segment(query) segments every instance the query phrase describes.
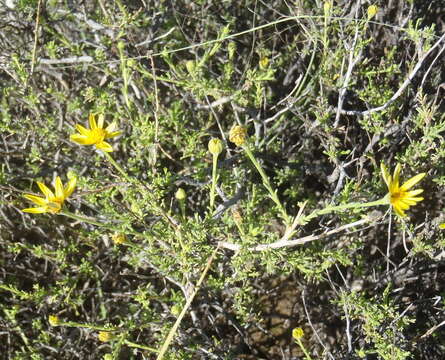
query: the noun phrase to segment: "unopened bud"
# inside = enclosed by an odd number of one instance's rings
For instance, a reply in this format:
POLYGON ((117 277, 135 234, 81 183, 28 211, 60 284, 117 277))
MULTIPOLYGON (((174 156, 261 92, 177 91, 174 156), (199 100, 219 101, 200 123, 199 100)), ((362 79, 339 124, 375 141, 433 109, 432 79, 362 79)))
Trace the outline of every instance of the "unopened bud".
POLYGON ((208 149, 211 154, 215 156, 220 154, 221 153, 223 149, 223 145, 221 140, 217 138, 213 138, 209 141, 208 145, 208 149))
POLYGON ((372 5, 368 7, 367 12, 368 20, 372 19, 377 13, 378 11, 378 7, 376 5, 372 5))
POLYGON ((58 326, 60 324, 60 320, 58 316, 54 315, 51 315, 48 317, 48 321, 51 326, 58 326))
POLYGON ((102 342, 106 342, 110 341, 113 337, 113 336, 110 332, 106 331, 100 331, 98 334, 98 339, 102 342))
POLYGON ((185 200, 187 195, 186 194, 185 190, 181 188, 177 188, 179 189, 176 191, 175 197, 178 201, 182 201, 185 200))
POLYGON ((186 68, 189 74, 191 74, 191 75, 195 73, 195 69, 196 67, 195 61, 191 60, 190 60, 188 61, 187 61, 185 65, 186 65, 186 68))
POLYGON ((298 327, 298 328, 293 329, 292 333, 292 337, 296 340, 300 340, 304 335, 304 332, 302 328, 298 327))
POLYGON ((126 238, 125 234, 120 233, 116 233, 112 235, 112 239, 114 243, 118 245, 126 242, 126 238))
POLYGON ((267 69, 267 68, 269 64, 269 58, 265 56, 260 59, 259 64, 260 69, 264 70, 267 69))

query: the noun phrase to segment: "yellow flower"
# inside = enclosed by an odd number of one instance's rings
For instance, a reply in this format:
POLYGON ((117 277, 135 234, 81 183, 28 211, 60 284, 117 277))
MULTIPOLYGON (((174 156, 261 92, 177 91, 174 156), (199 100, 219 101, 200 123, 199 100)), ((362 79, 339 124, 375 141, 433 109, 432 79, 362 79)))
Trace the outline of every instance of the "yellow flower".
POLYGON ((125 234, 119 233, 115 233, 112 235, 112 239, 114 243, 118 245, 121 244, 125 243, 127 240, 125 234))
POLYGON ((54 315, 51 315, 48 317, 48 321, 51 326, 58 326, 60 324, 60 320, 58 316, 54 315))
POLYGON ((295 340, 299 340, 304 337, 304 332, 302 328, 298 327, 299 328, 294 328, 292 332, 292 336, 295 340))
POLYGON ((109 144, 103 140, 117 136, 122 132, 118 131, 115 131, 116 123, 114 122, 109 125, 104 129, 104 115, 100 114, 98 117, 98 122, 96 123, 95 115, 90 113, 89 117, 89 121, 90 129, 87 129, 81 125, 77 124, 75 126, 79 134, 74 134, 70 136, 71 141, 73 141, 81 145, 95 145, 97 149, 99 149, 108 152, 112 152, 113 150, 110 144, 109 144))
POLYGON ((374 17, 377 13, 378 11, 378 7, 376 5, 372 5, 368 7, 367 12, 368 20, 369 20, 374 17))
POLYGON ((267 69, 270 61, 268 57, 264 56, 262 57, 261 57, 259 61, 259 65, 260 69, 264 70, 267 69))
POLYGON ((388 199, 398 216, 404 217, 406 216, 405 211, 409 209, 410 206, 414 206, 418 202, 422 201, 423 197, 416 196, 423 192, 423 189, 409 190, 411 188, 421 180, 427 173, 422 173, 411 178, 401 186, 399 186, 399 176, 401 169, 401 164, 397 165, 392 177, 383 163, 381 163, 381 174, 388 188, 388 199))
POLYGON ((73 192, 75 188, 77 178, 73 177, 64 188, 60 177, 56 177, 54 189, 56 189, 54 193, 44 184, 40 182, 37 183, 41 191, 45 197, 36 196, 31 194, 24 195, 25 198, 38 205, 38 207, 32 208, 27 208, 22 210, 23 212, 32 213, 51 213, 55 214, 59 212, 62 208, 64 202, 73 192))
POLYGON ((231 129, 229 133, 229 140, 234 143, 238 146, 240 146, 244 144, 246 136, 247 136, 247 131, 246 127, 238 125, 234 125, 231 129))
POLYGON ((107 342, 111 340, 112 340, 113 336, 110 332, 104 331, 100 331, 98 334, 98 339, 102 342, 107 342))

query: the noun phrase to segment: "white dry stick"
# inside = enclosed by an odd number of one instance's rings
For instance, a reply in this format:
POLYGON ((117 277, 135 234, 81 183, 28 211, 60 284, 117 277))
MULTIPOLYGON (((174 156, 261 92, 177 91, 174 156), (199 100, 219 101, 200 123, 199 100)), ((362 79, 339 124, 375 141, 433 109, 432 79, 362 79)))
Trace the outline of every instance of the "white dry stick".
MULTIPOLYGON (((258 252, 267 250, 272 249, 276 249, 301 245, 305 243, 321 239, 339 232, 371 222, 373 222, 377 219, 373 216, 368 216, 362 219, 339 227, 318 235, 309 235, 298 239, 288 240, 287 233, 279 240, 273 243, 267 244, 262 244, 247 248, 246 250, 252 252, 258 252)), ((222 248, 228 249, 236 252, 242 249, 241 245, 223 241, 218 244, 222 248)))
POLYGON ((75 57, 70 57, 59 59, 40 59, 37 61, 41 64, 49 65, 60 64, 67 64, 84 63, 88 63, 93 61, 93 58, 90 56, 73 56, 75 57))
POLYGON ((307 308, 305 300, 305 290, 303 290, 301 294, 301 296, 304 308, 308 322, 316 337, 318 341, 325 351, 328 356, 333 360, 335 360, 335 358, 333 356, 327 349, 323 342, 319 336, 312 323, 307 308))
MULTIPOLYGON (((358 38, 359 32, 359 26, 357 22, 353 42, 350 48, 348 68, 344 79, 342 88, 340 89, 337 108, 336 117, 333 127, 336 128, 340 120, 340 117, 345 97, 346 92, 349 84, 349 82, 353 69, 360 59, 361 57, 361 50, 354 59, 355 50, 358 38)), ((358 5, 356 8, 356 18, 358 11, 358 5)))

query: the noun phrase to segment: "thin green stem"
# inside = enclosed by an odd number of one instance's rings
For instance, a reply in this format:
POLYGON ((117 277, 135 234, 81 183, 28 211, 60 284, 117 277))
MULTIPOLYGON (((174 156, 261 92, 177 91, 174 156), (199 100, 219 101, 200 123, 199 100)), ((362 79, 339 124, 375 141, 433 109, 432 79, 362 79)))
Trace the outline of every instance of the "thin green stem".
POLYGON ((160 350, 156 360, 162 360, 169 347, 180 324, 200 288, 203 281, 206 276, 217 253, 219 249, 219 244, 212 253, 207 262, 206 266, 203 271, 198 281, 195 286, 192 294, 188 298, 184 307, 178 317, 175 323, 171 329, 160 350))
POLYGON ((106 331, 111 332, 121 330, 118 328, 113 328, 101 326, 90 324, 86 324, 74 322, 68 321, 70 322, 61 322, 56 326, 65 326, 70 327, 83 328, 100 331, 106 331))
MULTIPOLYGON (((132 179, 125 171, 111 156, 108 152, 103 152, 108 161, 112 164, 115 168, 129 183, 133 184, 137 182, 139 186, 143 187, 147 187, 140 181, 136 179, 132 179)), ((165 218, 168 222, 168 223, 172 224, 172 223, 168 215, 156 201, 151 198, 150 201, 151 206, 165 218)))
POLYGON ((299 223, 302 224, 306 223, 316 217, 338 211, 342 211, 350 209, 355 209, 385 205, 389 204, 386 196, 384 198, 374 201, 363 203, 350 203, 334 206, 328 206, 323 209, 315 210, 308 215, 300 218, 299 223))
POLYGON ((302 339, 296 339, 296 341, 305 355, 306 359, 307 360, 312 360, 312 359, 308 352, 304 346, 301 340, 302 339))
POLYGON ((131 342, 127 340, 124 340, 124 344, 130 347, 137 348, 144 350, 146 350, 157 353, 158 351, 159 350, 146 346, 131 342))
POLYGON ((133 182, 132 180, 119 164, 114 160, 108 152, 103 152, 103 153, 107 159, 115 168, 127 181, 131 183, 133 182))
POLYGON ((76 220, 94 225, 112 230, 119 230, 114 227, 97 221, 88 217, 87 217, 80 215, 75 214, 65 210, 62 210, 59 214, 76 220))
POLYGON ((143 236, 143 234, 138 232, 126 229, 124 230, 119 227, 103 223, 91 218, 80 215, 75 214, 65 210, 62 210, 59 214, 82 222, 91 224, 111 231, 123 233, 133 235, 139 236, 143 236))
POLYGON ((282 217, 288 226, 291 222, 291 218, 287 214, 276 193, 273 189, 270 183, 269 179, 261 166, 247 145, 243 146, 243 148, 251 161, 261 176, 263 181, 263 184, 268 191, 270 197, 274 202, 277 206, 281 213, 282 217))
POLYGON ((215 199, 215 194, 217 178, 217 166, 218 154, 213 154, 213 158, 212 177, 212 181, 210 193, 210 212, 212 213, 213 211, 215 199))

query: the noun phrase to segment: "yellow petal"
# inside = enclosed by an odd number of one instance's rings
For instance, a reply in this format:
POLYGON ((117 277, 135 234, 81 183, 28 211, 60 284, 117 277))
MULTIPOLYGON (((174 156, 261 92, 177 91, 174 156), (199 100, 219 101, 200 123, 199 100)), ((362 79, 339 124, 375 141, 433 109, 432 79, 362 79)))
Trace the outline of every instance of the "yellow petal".
POLYGON ((34 195, 28 194, 27 193, 24 197, 34 203, 40 206, 42 206, 46 205, 47 202, 46 199, 34 195))
POLYGON ((398 200, 398 201, 394 203, 394 206, 402 210, 406 210, 409 209, 410 205, 409 205, 401 200, 398 200))
POLYGON ((113 150, 112 146, 106 142, 103 141, 97 144, 96 143, 96 148, 102 150, 106 152, 112 152, 113 150))
POLYGON ((93 130, 97 128, 96 120, 95 119, 95 115, 93 114, 89 114, 89 119, 90 129, 93 130))
POLYGON ((399 177, 401 170, 401 165, 399 164, 397 164, 396 168, 393 175, 392 182, 394 184, 398 187, 397 188, 399 187, 399 177))
POLYGON ((391 181, 393 182, 390 182, 389 188, 389 192, 392 194, 398 193, 400 191, 399 188, 399 184, 397 180, 397 182, 391 181))
POLYGON ((74 134, 70 136, 70 140, 77 143, 81 145, 88 145, 86 144, 88 141, 88 137, 87 137, 83 135, 78 134, 74 134))
POLYGON ((394 210, 398 216, 403 217, 407 216, 406 215, 402 209, 397 206, 393 206, 394 210))
POLYGON ((75 177, 69 181, 64 190, 64 197, 65 199, 69 197, 73 192, 75 188, 77 180, 75 177))
POLYGON ((420 181, 425 177, 426 173, 421 173, 411 178, 404 183, 400 188, 402 191, 406 191, 408 190, 420 181))
POLYGON ((46 198, 53 197, 54 195, 52 191, 44 184, 40 182, 37 182, 38 185, 41 191, 45 196, 46 198))
POLYGON ((410 200, 414 201, 419 202, 425 199, 422 197, 409 197, 404 199, 405 200, 410 200))
POLYGON ((105 139, 111 138, 119 135, 123 132, 120 131, 116 131, 114 132, 108 133, 105 135, 105 139))
POLYGON ((106 130, 107 133, 112 133, 115 129, 117 124, 115 124, 117 123, 113 121, 112 123, 107 126, 105 130, 106 130))
POLYGON ((79 124, 76 124, 75 127, 78 132, 82 135, 87 136, 90 134, 90 130, 86 129, 86 128, 79 124))
POLYGON ((417 201, 409 198, 405 198, 398 201, 403 202, 401 203, 406 204, 409 208, 409 206, 413 206, 417 204, 417 201))
POLYGON ((97 127, 102 129, 104 124, 104 114, 99 114, 98 118, 98 122, 97 127))
POLYGON ((40 207, 38 208, 30 208, 22 209, 22 212, 29 213, 43 213, 47 212, 47 208, 45 207, 40 207))
POLYGON ((59 199, 63 199, 64 193, 63 189, 63 185, 60 177, 58 175, 55 180, 55 197, 59 199))
POLYGON ((412 197, 420 194, 423 193, 424 190, 422 189, 415 189, 417 190, 408 191, 406 192, 406 196, 408 197, 412 197))
POLYGON ((70 136, 70 140, 77 143, 81 145, 91 145, 95 143, 95 139, 91 137, 87 137, 83 135, 78 134, 74 134, 70 136))
POLYGON ((391 182, 391 176, 386 167, 384 163, 382 162, 380 167, 381 169, 381 174, 384 180, 388 187, 388 189, 391 182))

